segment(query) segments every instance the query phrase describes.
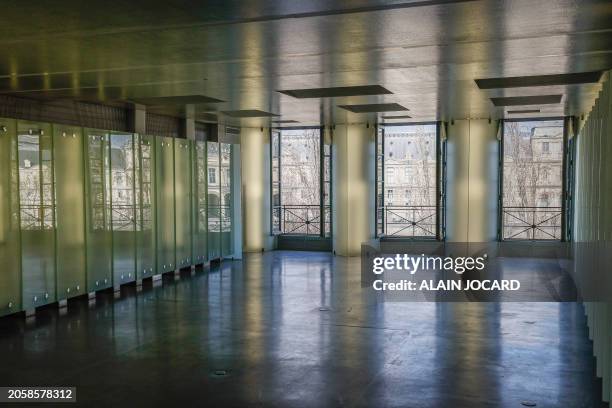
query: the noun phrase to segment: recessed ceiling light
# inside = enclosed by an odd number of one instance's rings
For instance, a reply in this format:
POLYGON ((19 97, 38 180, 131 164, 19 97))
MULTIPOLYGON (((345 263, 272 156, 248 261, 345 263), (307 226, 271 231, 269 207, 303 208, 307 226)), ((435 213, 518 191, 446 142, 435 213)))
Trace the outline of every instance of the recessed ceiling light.
POLYGON ((272 120, 272 123, 282 124, 291 123, 299 123, 299 121, 293 120, 272 120))
POLYGON ((154 106, 169 105, 176 105, 199 104, 216 103, 225 102, 222 100, 202 95, 183 95, 181 96, 173 96, 155 97, 137 98, 131 99, 135 102, 144 105, 154 106))
POLYGON ((561 102, 562 95, 538 95, 534 96, 528 96, 506 97, 495 97, 490 99, 494 105, 499 107, 504 106, 536 105, 549 104, 557 104, 561 102))
POLYGON ((601 71, 595 71, 593 72, 587 72, 575 73, 529 76, 507 77, 479 79, 474 80, 480 89, 510 88, 519 87, 548 86, 555 85, 565 85, 589 83, 598 83, 604 73, 601 71))
POLYGON ((222 113, 226 115, 231 117, 242 118, 267 117, 280 116, 276 114, 259 110, 236 110, 234 111, 223 111, 222 113))
POLYGON ((530 110, 510 110, 506 113, 511 114, 525 114, 536 113, 540 113, 540 109, 534 109, 530 110))
POLYGON ((382 104, 367 104, 345 105, 337 105, 341 108, 350 111, 354 113, 368 113, 381 112, 404 111, 410 110, 396 103, 384 103, 382 104))
POLYGON ((385 120, 396 119, 407 119, 412 118, 411 116, 407 115, 396 115, 394 116, 382 116, 381 118, 385 120))
POLYGON ((297 98, 315 98, 338 97, 359 96, 392 94, 392 92, 379 85, 366 85, 362 86, 331 87, 323 88, 296 89, 290 90, 280 90, 278 92, 297 98))

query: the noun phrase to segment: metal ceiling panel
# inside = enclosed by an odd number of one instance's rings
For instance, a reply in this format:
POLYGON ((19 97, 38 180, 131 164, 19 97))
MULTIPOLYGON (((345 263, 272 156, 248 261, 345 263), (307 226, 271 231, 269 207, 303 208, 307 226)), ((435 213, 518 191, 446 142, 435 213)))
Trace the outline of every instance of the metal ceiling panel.
POLYGON ((235 118, 251 118, 266 117, 270 117, 279 116, 278 114, 257 110, 251 109, 253 110, 245 110, 223 111, 222 113, 228 116, 235 118))
POLYGON ((531 109, 529 110, 510 110, 506 113, 511 114, 528 114, 535 113, 539 113, 542 111, 539 109, 531 109))
MULTIPOLYGON (((144 9, 139 3, 116 0, 54 1, 52 10, 33 0, 16 2, 8 2, 3 9, 4 24, 0 26, 0 93, 48 101, 62 98, 107 104, 140 98, 169 97, 175 95, 211 95, 222 101, 206 108, 199 106, 195 113, 254 109, 281 114, 305 125, 336 124, 354 120, 375 121, 377 114, 364 114, 357 118, 337 105, 397 103, 411 108, 410 114, 417 122, 475 117, 502 118, 506 111, 489 103, 490 97, 563 94, 561 104, 549 105, 540 115, 580 115, 589 111, 601 87, 599 82, 548 86, 555 89, 503 88, 482 92, 473 80, 558 75, 601 71, 612 68, 612 8, 608 1, 582 0, 578 7, 575 0, 490 0, 460 1, 356 0, 283 2, 279 0, 244 1, 240 0, 189 2, 174 0, 148 2, 144 9), (376 84, 393 91, 393 95, 342 96, 335 100, 321 98, 297 99, 276 90, 350 87, 356 84, 376 84)), ((271 117, 235 117, 219 115, 220 122, 244 126, 269 126, 271 117)), ((179 106, 167 105, 151 108, 161 114, 182 114, 179 106)))
POLYGON ((394 115, 392 116, 382 116, 381 118, 385 120, 402 119, 408 119, 413 117, 409 115, 394 115))
POLYGON ((364 86, 352 86, 338 87, 316 88, 303 89, 285 90, 278 91, 278 92, 297 98, 318 98, 341 97, 355 96, 392 94, 392 92, 379 85, 366 85, 364 86))
POLYGON ((499 78, 476 79, 475 82, 480 89, 486 89, 507 88, 541 86, 566 85, 589 83, 598 83, 604 71, 596 71, 594 72, 585 72, 549 75, 527 76, 499 78))
POLYGON ((533 96, 525 96, 503 97, 490 98, 494 105, 499 107, 506 106, 536 105, 551 104, 560 104, 563 95, 535 95, 533 96))
POLYGON ((217 103, 226 102, 219 99, 206 96, 202 95, 185 95, 183 96, 164 96, 160 97, 138 98, 133 99, 134 102, 145 105, 157 106, 166 105, 175 105, 198 104, 217 103))
POLYGON ((382 112, 405 111, 410 110, 402 106, 397 103, 380 103, 378 104, 366 104, 344 105, 338 105, 338 107, 349 111, 355 113, 363 113, 382 112))

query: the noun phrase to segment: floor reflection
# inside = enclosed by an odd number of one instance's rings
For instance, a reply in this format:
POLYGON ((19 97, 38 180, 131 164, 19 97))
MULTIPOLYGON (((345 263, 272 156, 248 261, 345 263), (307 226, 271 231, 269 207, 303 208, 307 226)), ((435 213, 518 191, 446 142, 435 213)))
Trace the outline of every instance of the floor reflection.
POLYGON ((593 362, 581 306, 574 303, 441 303, 383 302, 360 287, 359 259, 335 257, 325 253, 279 252, 249 255, 242 261, 229 261, 193 276, 187 274, 176 280, 168 275, 162 285, 147 285, 138 293, 135 287, 124 287, 119 298, 103 293, 92 306, 84 299, 73 300, 64 314, 53 308, 43 309, 34 322, 16 318, 0 319, 0 385, 75 385, 80 403, 108 405, 137 400, 138 405, 178 404, 216 406, 320 406, 475 407, 488 406, 515 407, 525 400, 537 402, 538 407, 554 406, 589 407, 598 406, 600 387, 594 379, 593 362))

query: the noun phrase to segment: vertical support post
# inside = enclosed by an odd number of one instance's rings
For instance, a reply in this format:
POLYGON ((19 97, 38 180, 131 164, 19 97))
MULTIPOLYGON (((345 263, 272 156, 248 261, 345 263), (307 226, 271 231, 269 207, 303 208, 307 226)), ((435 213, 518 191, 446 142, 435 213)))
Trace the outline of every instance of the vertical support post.
POLYGON ((332 220, 334 224, 333 233, 333 247, 338 255, 349 256, 356 256, 360 255, 362 243, 374 238, 375 228, 374 198, 375 180, 375 147, 374 128, 361 124, 351 124, 347 125, 337 125, 334 133, 333 144, 333 195, 335 202, 332 220))

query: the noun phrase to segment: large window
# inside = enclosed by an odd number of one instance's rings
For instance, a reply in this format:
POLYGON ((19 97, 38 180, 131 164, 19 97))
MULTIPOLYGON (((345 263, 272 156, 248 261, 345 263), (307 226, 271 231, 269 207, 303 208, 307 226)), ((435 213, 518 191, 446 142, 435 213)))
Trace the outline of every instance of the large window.
POLYGON ((503 145, 503 179, 502 238, 506 240, 562 240, 564 153, 564 121, 560 120, 549 120, 509 121, 504 122, 503 145))
POLYGON ((271 134, 272 180, 272 233, 315 235, 326 236, 331 235, 331 209, 330 205, 331 161, 331 152, 329 144, 324 143, 323 136, 320 128, 301 128, 297 129, 289 129, 273 130, 271 134))
POLYGON ((377 140, 377 236, 389 237, 441 238, 440 213, 442 174, 438 159, 441 155, 436 124, 420 124, 418 125, 388 126, 378 127, 377 140))

